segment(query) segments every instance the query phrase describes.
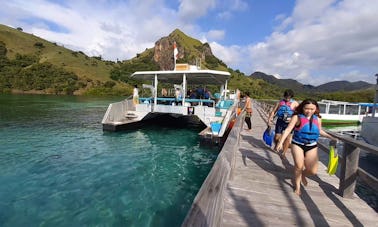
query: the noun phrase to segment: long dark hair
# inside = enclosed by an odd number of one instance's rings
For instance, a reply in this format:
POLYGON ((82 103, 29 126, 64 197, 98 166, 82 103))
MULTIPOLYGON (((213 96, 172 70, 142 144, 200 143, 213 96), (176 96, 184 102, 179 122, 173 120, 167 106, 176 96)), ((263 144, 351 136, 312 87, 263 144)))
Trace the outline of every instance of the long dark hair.
POLYGON ((306 99, 304 100, 303 100, 295 110, 295 113, 293 114, 304 114, 304 110, 303 110, 305 105, 310 104, 312 104, 316 106, 316 109, 314 115, 319 116, 317 117, 321 118, 320 113, 320 109, 318 104, 317 101, 316 101, 312 99, 306 99))

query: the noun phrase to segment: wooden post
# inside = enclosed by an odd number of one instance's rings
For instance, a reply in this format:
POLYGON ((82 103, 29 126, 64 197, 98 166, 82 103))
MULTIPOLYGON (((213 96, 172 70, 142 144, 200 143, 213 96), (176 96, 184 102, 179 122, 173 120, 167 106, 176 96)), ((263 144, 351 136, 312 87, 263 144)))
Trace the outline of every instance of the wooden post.
POLYGON ((340 176, 340 180, 339 193, 342 197, 350 198, 353 198, 353 195, 355 190, 359 160, 360 148, 346 142, 344 143, 343 156, 341 168, 340 176))

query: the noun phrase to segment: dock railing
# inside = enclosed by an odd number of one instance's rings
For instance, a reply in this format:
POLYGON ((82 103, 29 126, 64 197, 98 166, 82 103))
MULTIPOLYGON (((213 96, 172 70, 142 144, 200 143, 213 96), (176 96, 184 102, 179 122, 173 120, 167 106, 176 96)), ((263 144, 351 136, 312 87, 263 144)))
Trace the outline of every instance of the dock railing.
POLYGON ((216 160, 209 174, 205 180, 196 196, 188 213, 182 225, 183 226, 220 226, 222 219, 224 203, 223 196, 227 182, 231 176, 234 165, 235 154, 239 144, 240 133, 244 118, 242 114, 238 116, 232 129, 227 138, 225 143, 216 160))
MULTIPOLYGON (((359 158, 361 149, 365 151, 373 154, 378 156, 378 147, 371 145, 359 140, 356 140, 350 137, 326 130, 325 131, 343 143, 343 150, 340 158, 339 156, 340 172, 339 195, 348 198, 352 198, 355 191, 356 182, 357 178, 358 178, 368 185, 373 189, 378 190, 378 183, 377 178, 367 172, 359 167, 359 158)), ((319 146, 323 151, 328 152, 328 147, 323 144, 319 143, 319 146)))
MULTIPOLYGON (((378 156, 378 147, 368 144, 363 141, 357 140, 347 136, 327 130, 324 130, 328 133, 343 143, 343 149, 339 158, 339 162, 340 174, 339 178, 340 180, 339 187, 338 191, 340 196, 348 198, 352 198, 355 191, 356 182, 357 178, 358 178, 375 190, 378 190, 378 183, 377 178, 363 170, 363 169, 359 167, 359 157, 361 149, 365 151, 373 154, 378 156)), ((265 120, 267 119, 267 116, 273 107, 273 105, 262 102, 257 102, 258 109, 265 120)), ((329 146, 319 143, 319 147, 325 152, 329 152, 329 146)))

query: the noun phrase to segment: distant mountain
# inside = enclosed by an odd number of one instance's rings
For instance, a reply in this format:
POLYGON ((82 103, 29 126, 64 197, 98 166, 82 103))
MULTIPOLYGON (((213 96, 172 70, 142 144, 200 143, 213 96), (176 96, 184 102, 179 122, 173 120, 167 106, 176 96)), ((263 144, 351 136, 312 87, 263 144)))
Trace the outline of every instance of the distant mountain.
POLYGON ((366 82, 360 81, 356 82, 342 81, 336 81, 330 82, 317 86, 305 85, 295 80, 291 79, 279 79, 271 75, 266 74, 261 72, 254 72, 249 76, 256 79, 261 79, 267 82, 287 89, 291 89, 297 93, 314 93, 312 92, 320 93, 324 93, 344 91, 346 92, 357 91, 367 89, 371 89, 375 86, 366 82))
POLYGON ((366 89, 373 88, 374 86, 375 85, 362 81, 353 82, 345 81, 332 81, 334 82, 330 82, 317 86, 316 89, 319 92, 325 92, 344 91, 352 91, 366 89))

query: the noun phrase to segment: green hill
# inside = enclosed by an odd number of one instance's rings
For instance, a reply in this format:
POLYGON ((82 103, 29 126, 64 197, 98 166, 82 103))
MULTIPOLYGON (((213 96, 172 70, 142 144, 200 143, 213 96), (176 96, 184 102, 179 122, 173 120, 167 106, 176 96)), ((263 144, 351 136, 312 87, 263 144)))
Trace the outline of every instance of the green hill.
POLYGON ((17 54, 39 56, 39 63, 49 62, 68 71, 72 71, 81 78, 87 78, 103 82, 109 79, 110 71, 113 67, 113 62, 106 62, 94 57, 88 57, 82 52, 76 52, 45 40, 33 35, 2 25, 0 25, 0 41, 4 42, 8 51, 6 56, 10 59, 14 59, 17 54))
MULTIPOLYGON (((98 95, 116 95, 129 96, 132 92, 132 84, 142 84, 145 81, 135 81, 129 76, 136 71, 157 70, 170 70, 174 68, 173 45, 175 41, 179 52, 177 63, 188 63, 192 65, 200 65, 202 69, 224 70, 231 72, 231 78, 228 85, 230 89, 239 89, 243 92, 249 91, 252 97, 258 99, 278 99, 287 87, 295 90, 297 99, 302 99, 307 97, 335 99, 347 101, 362 101, 371 102, 373 95, 373 90, 355 91, 351 92, 332 90, 336 91, 332 93, 320 92, 310 85, 303 85, 294 80, 279 80, 260 71, 248 76, 238 70, 231 69, 221 60, 214 56, 208 43, 203 43, 188 36, 176 28, 171 34, 156 41, 154 47, 147 48, 141 53, 136 54, 134 58, 120 62, 104 61, 101 56, 90 57, 79 51, 73 51, 64 47, 27 33, 23 32, 21 28, 15 29, 0 24, 0 92, 11 92, 55 94, 98 95)), ((216 92, 215 88, 210 88, 212 92, 216 92)))
POLYGON ((0 83, 0 91, 6 92, 41 93, 66 94, 124 94, 131 92, 131 87, 111 81, 110 77, 110 73, 116 63, 109 61, 104 61, 100 57, 89 57, 80 51, 73 51, 30 34, 23 32, 22 29, 14 29, 0 24, 0 46, 3 50, 1 57, 2 59, 0 83))

